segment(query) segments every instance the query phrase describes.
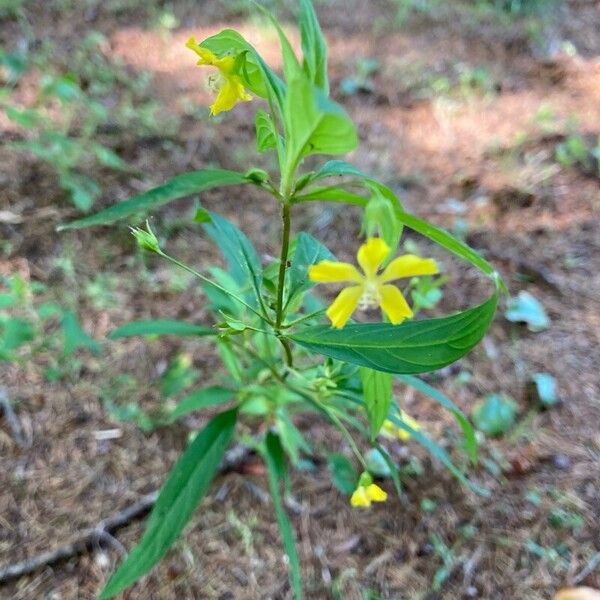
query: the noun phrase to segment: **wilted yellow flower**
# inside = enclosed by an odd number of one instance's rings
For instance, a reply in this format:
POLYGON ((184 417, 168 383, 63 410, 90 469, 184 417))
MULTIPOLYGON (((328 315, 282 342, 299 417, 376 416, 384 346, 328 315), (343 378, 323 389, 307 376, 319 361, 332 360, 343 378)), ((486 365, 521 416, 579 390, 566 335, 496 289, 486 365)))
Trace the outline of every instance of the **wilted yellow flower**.
POLYGON ((373 483, 370 473, 364 472, 361 476, 357 487, 353 493, 350 502, 353 507, 370 507, 372 502, 383 502, 387 500, 387 493, 377 485, 373 483))
POLYGON ((235 74, 233 70, 236 58, 232 55, 228 55, 218 58, 212 51, 199 45, 193 36, 186 42, 186 46, 195 52, 200 58, 197 63, 199 65, 207 65, 217 67, 219 74, 208 79, 211 87, 218 93, 214 103, 210 107, 211 115, 216 115, 222 112, 231 110, 236 105, 238 101, 251 101, 253 97, 248 94, 239 75, 235 74))
POLYGON ((392 324, 400 324, 404 319, 413 317, 413 312, 400 290, 389 282, 397 279, 438 273, 438 267, 434 259, 425 259, 409 254, 398 257, 391 261, 379 275, 378 271, 390 253, 390 247, 380 238, 371 238, 358 249, 357 260, 364 274, 360 273, 353 264, 324 260, 310 267, 308 272, 310 280, 319 283, 331 283, 346 282, 354 284, 342 290, 326 312, 334 327, 339 328, 343 327, 357 307, 363 309, 380 306, 392 324))
MULTIPOLYGON (((406 442, 412 438, 411 434, 407 431, 397 426, 396 424, 389 420, 385 420, 380 433, 388 437, 398 437, 401 441, 406 442)), ((419 431, 421 428, 420 424, 403 410, 400 410, 400 420, 405 423, 415 431, 419 431)))

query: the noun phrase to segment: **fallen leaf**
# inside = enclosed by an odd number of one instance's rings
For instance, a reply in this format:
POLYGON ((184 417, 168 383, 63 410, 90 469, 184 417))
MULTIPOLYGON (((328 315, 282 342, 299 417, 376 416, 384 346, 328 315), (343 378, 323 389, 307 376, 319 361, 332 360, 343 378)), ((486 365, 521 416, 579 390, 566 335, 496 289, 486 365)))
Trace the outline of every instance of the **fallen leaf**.
POLYGON ((587 587, 579 587, 575 588, 566 588, 561 590, 555 595, 554 600, 600 600, 600 591, 587 587))

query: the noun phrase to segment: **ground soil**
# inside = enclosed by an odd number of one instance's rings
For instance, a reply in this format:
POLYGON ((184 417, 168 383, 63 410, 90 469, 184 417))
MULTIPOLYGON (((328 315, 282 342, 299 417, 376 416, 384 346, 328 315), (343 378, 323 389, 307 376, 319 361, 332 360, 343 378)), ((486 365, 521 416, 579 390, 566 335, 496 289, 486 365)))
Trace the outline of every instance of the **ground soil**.
MULTIPOLYGON (((549 330, 534 334, 498 315, 484 343, 455 367, 428 378, 469 413, 476 401, 491 391, 510 394, 519 404, 519 426, 509 436, 483 444, 482 457, 501 467, 498 473, 481 464, 473 476, 492 492, 486 500, 472 495, 414 444, 390 446, 400 461, 419 460, 424 473, 404 480, 404 495, 368 512, 355 511, 332 485, 325 465, 312 474, 294 474, 294 520, 308 598, 550 600, 558 589, 574 582, 600 549, 600 236, 599 176, 557 164, 553 148, 569 134, 569 118, 576 117, 578 131, 592 138, 600 133, 600 7, 595 0, 566 2, 535 38, 521 19, 507 24, 459 11, 445 16, 415 14, 402 26, 395 22, 398 3, 331 0, 318 5, 331 50, 332 90, 359 124, 361 146, 349 159, 393 187, 411 211, 449 229, 462 228, 468 241, 500 269, 513 295, 525 289, 542 301, 552 321, 549 330), (530 374, 544 371, 556 377, 561 404, 541 412, 528 394, 530 374), (457 64, 487 70, 484 86, 438 94, 431 91, 431 78, 457 79, 457 64), (353 76, 360 58, 376 58, 380 65, 367 87, 348 97, 340 95, 341 80, 353 76), (449 577, 435 593, 433 580, 444 561, 431 541, 437 535, 452 551, 449 577), (582 515, 583 526, 574 530, 550 524, 557 507, 582 515), (535 119, 542 105, 555 114, 550 132, 535 119), (456 383, 459 370, 473 374, 467 384, 456 383), (579 53, 563 52, 567 40, 579 53)), ((31 365, 3 367, 0 380, 13 398, 31 448, 17 448, 5 421, 0 420, 0 565, 15 562, 69 541, 76 532, 116 512, 157 487, 203 416, 146 435, 133 424, 111 421, 102 403, 120 374, 130 374, 140 383, 130 396, 150 409, 161 401, 153 383, 169 359, 182 349, 191 353, 196 367, 210 374, 218 362, 200 346, 172 341, 105 343, 102 357, 80 356, 81 363, 68 379, 50 384, 41 376, 44 355, 31 365), (120 428, 120 437, 106 441, 96 432, 120 428)), ((225 27, 240 28, 278 68, 276 37, 236 3, 169 2, 179 24, 174 30, 158 29, 154 12, 134 2, 36 3, 25 10, 35 39, 50 38, 56 45, 56 63, 67 65, 85 30, 101 30, 108 40, 102 50, 134 73, 153 72, 152 94, 163 103, 164 116, 180 119, 175 136, 137 139, 135 132, 126 131, 109 140, 145 176, 105 176, 102 203, 111 204, 180 172, 215 164, 241 170, 254 161, 251 120, 256 100, 214 121, 191 113, 181 98, 203 105, 211 99, 184 43, 191 34, 200 39, 225 27)), ((142 317, 204 319, 202 295, 191 285, 176 291, 166 265, 136 256, 125 226, 56 234, 53 228, 77 214, 62 197, 53 173, 33 160, 0 147, 0 208, 22 217, 19 223, 0 223, 3 238, 10 243, 0 262, 1 272, 18 272, 48 285, 50 295, 73 299, 87 331, 100 340, 117 325, 142 317), (112 277, 107 301, 94 303, 84 287, 104 272, 112 277), (71 280, 56 265, 56 256, 68 257, 75 266, 71 280)), ((261 465, 253 461, 219 479, 181 540, 157 569, 122 596, 127 599, 228 599, 291 598, 283 556, 261 465)), ((97 550, 0 587, 0 599, 93 599, 121 557, 117 546, 97 550)), ((202 202, 234 220, 255 240, 265 260, 271 260, 278 244, 277 211, 258 192, 206 192, 202 202)), ((351 258, 356 246, 357 214, 346 209, 317 204, 295 214, 295 228, 306 227, 344 258, 351 258)), ((160 211, 156 222, 169 227, 171 251, 202 268, 219 258, 210 244, 182 222, 192 204, 184 201, 160 211)), ((484 297, 487 287, 476 274, 411 236, 427 252, 435 252, 451 276, 439 312, 466 306, 484 297)), ((451 446, 453 422, 424 398, 399 388, 405 406, 442 445, 451 446)), ((323 423, 306 420, 299 424, 318 447, 345 448, 323 423)), ((14 20, 0 21, 0 34, 10 48, 19 43, 21 28, 14 20)), ((135 523, 117 534, 120 544, 131 549, 144 525, 135 523)), ((580 583, 600 588, 600 571, 592 571, 580 583)), ((5 121, 0 121, 3 143, 17 135, 5 121)))

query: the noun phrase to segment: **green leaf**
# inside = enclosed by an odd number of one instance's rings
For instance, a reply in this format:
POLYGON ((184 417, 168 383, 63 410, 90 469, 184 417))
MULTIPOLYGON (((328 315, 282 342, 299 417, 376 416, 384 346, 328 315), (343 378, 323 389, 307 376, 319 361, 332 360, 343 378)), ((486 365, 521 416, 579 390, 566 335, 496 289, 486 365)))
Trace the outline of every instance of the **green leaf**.
POLYGON ((177 336, 204 336, 217 335, 217 331, 210 327, 174 320, 150 319, 130 322, 114 330, 109 334, 108 338, 113 340, 115 339, 138 336, 174 335, 177 336))
POLYGON ((418 378, 410 375, 398 375, 397 378, 412 388, 434 400, 444 408, 451 412, 462 430, 465 442, 465 448, 469 457, 474 464, 477 460, 477 443, 474 430, 471 424, 466 416, 451 399, 435 388, 418 378))
POLYGON ((62 187, 70 192, 72 201, 79 210, 87 212, 101 193, 101 189, 96 181, 86 176, 71 172, 61 175, 60 179, 60 183, 62 187))
POLYGON ((345 161, 339 160, 330 160, 323 164, 321 168, 314 175, 311 180, 311 182, 324 178, 337 176, 336 177, 346 176, 363 179, 368 179, 369 177, 362 171, 353 165, 345 161))
POLYGON ((470 481, 463 472, 454 464, 446 451, 430 438, 420 431, 412 428, 401 417, 397 406, 392 405, 393 410, 389 413, 388 417, 396 426, 410 434, 412 438, 424 447, 427 451, 444 465, 450 473, 470 489, 481 496, 489 496, 489 491, 470 481))
POLYGON ((432 371, 451 364, 469 352, 482 338, 492 321, 497 306, 497 296, 495 293, 483 304, 447 317, 434 319, 408 322, 398 325, 380 323, 348 325, 342 329, 334 329, 324 325, 309 327, 290 335, 289 339, 310 350, 342 361, 390 373, 414 374, 432 371))
POLYGON ((331 186, 327 187, 316 187, 303 194, 292 197, 292 203, 296 203, 318 201, 324 201, 346 203, 361 207, 365 207, 368 203, 369 199, 360 195, 346 190, 338 186, 331 186))
POLYGON ((256 146, 259 153, 276 147, 277 143, 277 132, 271 116, 263 110, 258 110, 255 118, 256 140, 256 146))
POLYGON ((511 298, 504 316, 511 322, 522 322, 526 323, 529 330, 533 332, 539 332, 547 329, 550 325, 550 320, 542 304, 531 294, 525 291, 521 291, 516 298, 511 298))
POLYGON ((453 237, 450 233, 427 222, 413 215, 400 211, 398 215, 399 220, 405 225, 411 229, 423 235, 479 269, 484 273, 492 278, 500 289, 505 290, 505 285, 494 267, 474 250, 461 241, 453 237))
POLYGON ((290 580, 295 600, 302 600, 302 589, 300 564, 295 542, 293 530, 282 500, 281 487, 287 475, 284 453, 278 436, 270 431, 266 437, 264 448, 264 455, 267 467, 268 481, 276 516, 281 534, 285 552, 289 560, 290 572, 290 580))
POLYGON ((503 394, 490 394, 483 400, 477 403, 473 409, 473 419, 476 427, 487 435, 494 436, 499 436, 505 433, 514 425, 517 409, 515 402, 509 397, 503 394))
POLYGON ((259 3, 254 0, 254 4, 271 23, 277 32, 279 38, 283 60, 283 69, 285 78, 288 83, 302 74, 302 70, 297 57, 289 41, 278 20, 274 17, 272 13, 259 3))
POLYGON ((363 366, 360 370, 365 406, 370 427, 371 440, 374 440, 379 433, 388 413, 392 398, 392 378, 390 374, 375 370, 363 366))
POLYGON ((174 421, 191 412, 220 405, 230 401, 234 395, 231 390, 218 386, 211 386, 191 393, 183 398, 173 410, 169 413, 169 421, 174 421))
POLYGON ((284 107, 284 118, 287 144, 286 149, 286 172, 304 156, 311 153, 342 154, 348 152, 356 148, 358 141, 355 126, 340 106, 327 98, 304 77, 300 77, 289 82, 284 107))
POLYGON ((293 423, 287 411, 284 409, 278 411, 276 419, 277 427, 281 443, 293 465, 297 466, 301 458, 301 451, 309 455, 313 453, 310 446, 302 434, 293 423))
POLYGON ((72 355, 77 349, 82 348, 90 351, 96 354, 100 354, 101 350, 101 345, 84 331, 81 327, 76 314, 70 310, 63 313, 62 326, 64 341, 63 354, 67 357, 72 355))
POLYGON ((128 170, 128 166, 126 162, 111 149, 101 144, 94 144, 92 147, 93 152, 100 163, 109 168, 117 170, 128 170))
POLYGON ((364 213, 362 230, 367 238, 374 237, 376 233, 386 242, 390 249, 390 258, 396 253, 402 232, 402 226, 397 217, 397 213, 398 203, 384 196, 377 188, 365 208, 364 213))
POLYGON ((160 393, 162 397, 167 398, 178 394, 195 383, 201 374, 192 368, 192 359, 190 355, 185 353, 180 353, 171 361, 167 369, 160 377, 159 386, 160 393))
POLYGON ((205 231, 217 245, 226 259, 230 274, 241 289, 250 284, 253 289, 257 300, 260 300, 262 273, 262 268, 259 256, 252 243, 241 230, 224 218, 213 212, 209 212, 211 222, 203 225, 205 231))
POLYGON ((93 215, 60 226, 58 230, 77 229, 92 226, 109 224, 122 219, 132 217, 140 213, 146 213, 161 206, 178 199, 216 187, 248 183, 247 179, 241 173, 219 169, 214 169, 190 172, 179 175, 170 180, 165 184, 109 207, 93 215))
POLYGON ((163 486, 147 524, 142 540, 131 552, 107 584, 100 596, 100 600, 106 600, 113 597, 131 585, 147 572, 164 556, 168 549, 178 537, 201 499, 205 495, 216 472, 226 449, 231 440, 237 417, 236 410, 220 413, 210 421, 184 452, 172 470, 163 486))
POLYGON ((320 242, 316 238, 306 233, 302 232, 297 236, 295 250, 290 267, 287 271, 288 279, 286 290, 286 305, 291 301, 299 294, 311 288, 315 284, 308 279, 308 267, 317 263, 323 260, 335 260, 334 255, 320 242))
POLYGON ((33 128, 40 124, 42 118, 38 111, 33 109, 18 109, 11 106, 6 106, 6 115, 11 121, 24 128, 29 129, 33 128))
POLYGON ((29 322, 19 318, 10 318, 4 322, 0 322, 0 353, 4 354, 17 349, 34 338, 34 331, 32 326, 29 322))
POLYGON ((328 464, 334 484, 342 494, 349 495, 355 490, 358 479, 358 474, 351 460, 342 454, 338 453, 333 453, 328 455, 328 464))
POLYGON ((232 350, 231 345, 227 339, 217 339, 217 348, 223 365, 232 377, 236 383, 242 383, 243 380, 242 367, 238 358, 234 351, 232 350))
POLYGON ((327 45, 312 4, 311 0, 301 0, 300 27, 301 39, 301 43, 303 54, 303 68, 309 79, 313 84, 322 89, 325 94, 329 94, 329 87, 327 67, 327 45))

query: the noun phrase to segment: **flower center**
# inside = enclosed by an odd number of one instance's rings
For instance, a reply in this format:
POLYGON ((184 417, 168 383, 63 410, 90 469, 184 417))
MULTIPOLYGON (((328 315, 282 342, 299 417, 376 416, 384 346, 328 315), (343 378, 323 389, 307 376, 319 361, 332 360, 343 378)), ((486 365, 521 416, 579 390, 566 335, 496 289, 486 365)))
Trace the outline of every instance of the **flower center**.
POLYGON ((364 310, 378 307, 380 303, 380 299, 379 286, 377 281, 371 280, 367 280, 361 297, 359 301, 358 305, 361 310, 364 310))
POLYGON ((221 89, 224 83, 225 83, 225 79, 221 73, 216 73, 208 76, 207 81, 207 85, 210 90, 215 93, 218 93, 221 89))

